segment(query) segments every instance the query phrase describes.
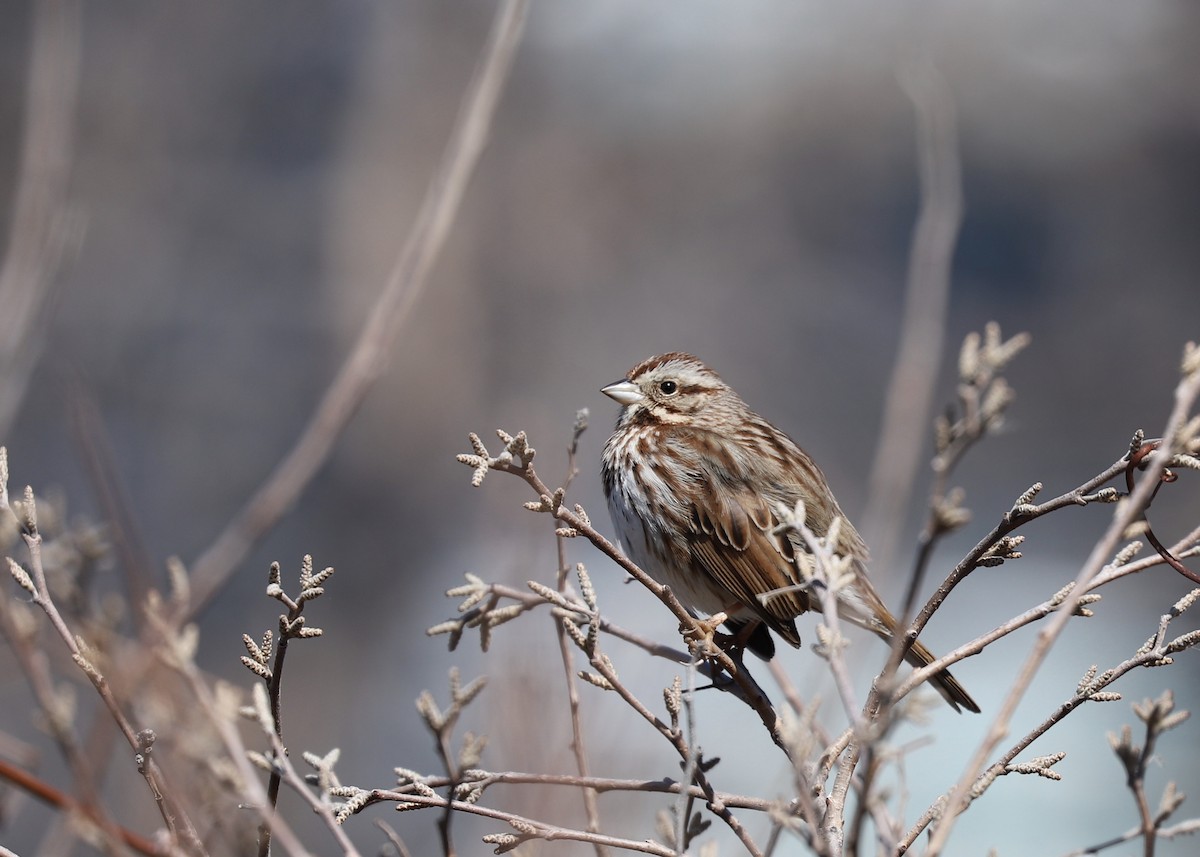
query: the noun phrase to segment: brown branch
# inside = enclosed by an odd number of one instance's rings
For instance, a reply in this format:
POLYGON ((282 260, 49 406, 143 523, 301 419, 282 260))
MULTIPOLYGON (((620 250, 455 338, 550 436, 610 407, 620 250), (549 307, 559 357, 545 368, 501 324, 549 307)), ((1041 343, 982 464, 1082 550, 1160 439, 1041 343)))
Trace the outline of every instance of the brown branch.
MULTIPOLYGON (((555 531, 562 537, 583 536, 654 593, 670 608, 693 641, 693 657, 715 662, 737 684, 768 729, 774 742, 788 755, 789 751, 781 736, 778 717, 765 694, 745 669, 711 641, 711 631, 689 613, 667 587, 656 582, 591 526, 589 517, 580 505, 569 511, 563 503, 565 487, 550 491, 532 467, 534 452, 528 445, 523 432, 514 437, 498 430, 507 447, 500 457, 492 458, 476 434, 469 437, 476 454, 459 456, 458 460, 475 468, 474 484, 479 485, 488 470, 493 469, 519 476, 537 492, 540 501, 526 504, 531 511, 549 513, 555 520, 568 525, 555 531)), ((601 685, 616 692, 624 702, 665 738, 687 765, 694 751, 675 724, 667 724, 654 714, 619 680, 608 658, 592 643, 588 643, 585 651, 601 685)), ((761 857, 761 852, 741 823, 719 799, 707 778, 704 763, 697 762, 694 774, 695 781, 705 793, 708 808, 729 827, 753 857, 761 857)), ((584 614, 591 616, 594 611, 587 609, 584 614)), ((555 592, 542 587, 545 593, 555 592)))
MULTIPOLYGON (((115 453, 98 405, 76 379, 70 385, 71 427, 96 500, 109 529, 108 536, 112 541, 117 560, 123 573, 127 600, 131 605, 143 605, 154 580, 153 564, 141 538, 129 495, 116 463, 115 453)), ((145 622, 142 610, 132 610, 131 620, 140 632, 145 622)))
POLYGON ((699 752, 685 737, 681 729, 665 723, 655 715, 621 682, 607 657, 596 651, 589 658, 590 665, 614 691, 638 714, 670 743, 679 755, 684 764, 691 768, 691 779, 701 789, 709 810, 724 822, 739 839, 752 857, 762 857, 761 853, 747 831, 713 787, 706 774, 707 767, 699 752))
MULTIPOLYGON (((1146 526, 1144 535, 1151 545, 1168 564, 1180 574, 1195 583, 1200 584, 1200 575, 1188 568, 1162 544, 1154 532, 1144 511, 1142 516, 1146 526)), ((1145 466, 1150 453, 1161 444, 1161 440, 1147 441, 1140 449, 1130 455, 1128 466, 1125 471, 1127 490, 1132 494, 1135 484, 1135 471, 1145 466)), ((1164 469, 1158 486, 1154 489, 1156 494, 1161 485, 1176 481, 1177 477, 1172 471, 1164 469)), ((1147 501, 1146 508, 1148 509, 1151 503, 1147 501)))
MULTIPOLYGON (((1062 603, 1068 592, 1064 589, 1051 598, 1007 621, 996 628, 953 650, 926 666, 913 670, 894 692, 895 699, 902 698, 925 682, 933 675, 968 657, 977 654, 997 640, 1017 630, 1054 613, 1062 603)), ((1090 594, 1105 585, 1123 577, 1150 569, 1164 564, 1164 560, 1158 555, 1122 565, 1108 568, 1088 585, 1086 594, 1090 594)), ((1187 557, 1200 555, 1200 546, 1193 544, 1200 535, 1200 527, 1194 533, 1174 548, 1178 556, 1187 557), (1188 544, 1192 546, 1185 548, 1181 547, 1188 544)))
MULTIPOLYGON (((805 768, 807 761, 806 754, 793 754, 792 764, 797 796, 796 803, 800 816, 808 826, 811 833, 810 845, 819 857, 827 857, 830 853, 830 846, 821 832, 821 812, 818 807, 818 798, 824 787, 828 771, 823 771, 815 780, 809 776, 805 768)), ((768 663, 770 672, 783 693, 788 704, 797 717, 801 717, 811 708, 805 705, 791 677, 777 657, 768 663)), ((815 718, 815 710, 809 719, 813 738, 823 746, 829 746, 831 742, 828 733, 815 718)))
POLYGON ((71 815, 77 814, 92 821, 107 835, 115 836, 122 844, 147 857, 160 857, 162 850, 159 845, 134 832, 127 829, 102 816, 97 808, 78 802, 71 796, 22 769, 0 758, 0 777, 30 795, 71 815))
MULTIPOLYGON (((692 654, 636 633, 614 623, 603 615, 593 613, 568 585, 553 600, 533 591, 518 590, 502 583, 479 583, 449 590, 448 594, 458 594, 465 590, 475 590, 472 600, 478 605, 463 609, 461 615, 427 629, 427 635, 450 634, 450 649, 455 650, 462 633, 467 629, 479 627, 485 639, 495 626, 539 607, 551 606, 556 619, 571 618, 584 624, 595 621, 600 631, 635 646, 651 656, 686 666, 692 662, 692 654), (493 623, 490 617, 495 612, 504 613, 503 619, 493 623), (501 608, 502 598, 515 602, 501 608), (506 613, 507 607, 517 607, 517 613, 506 613)), ((711 681, 713 689, 730 694, 752 708, 755 704, 739 684, 732 681, 719 664, 706 661, 698 665, 697 670, 711 681)), ((756 689, 755 694, 764 693, 748 675, 746 684, 756 689)))
MULTIPOLYGON (((307 628, 304 623, 303 613, 304 605, 323 591, 321 585, 334 571, 329 567, 314 577, 312 557, 306 554, 301 565, 299 595, 295 598, 288 596, 281 586, 281 570, 278 561, 270 566, 268 594, 286 606, 289 612, 279 615, 279 627, 269 675, 263 675, 262 670, 266 665, 260 661, 252 668, 253 672, 263 678, 267 689, 273 734, 272 742, 283 749, 282 702, 282 677, 290 640, 319 635, 320 631, 307 628)), ((286 773, 283 767, 277 765, 270 773, 267 789, 267 804, 272 814, 276 811, 282 780, 286 773)), ((265 819, 259 830, 258 857, 269 857, 272 831, 270 823, 265 819)), ((286 756, 286 750, 280 750, 279 755, 286 756)), ((257 649, 255 654, 266 654, 257 649)))

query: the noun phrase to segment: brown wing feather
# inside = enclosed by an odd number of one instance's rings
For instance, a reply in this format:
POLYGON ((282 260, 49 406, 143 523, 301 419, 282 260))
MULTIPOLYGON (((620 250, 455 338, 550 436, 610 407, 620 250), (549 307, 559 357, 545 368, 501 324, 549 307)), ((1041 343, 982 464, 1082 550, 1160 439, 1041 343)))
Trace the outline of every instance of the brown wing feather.
POLYGON ((763 604, 759 599, 760 594, 793 586, 798 582, 790 558, 790 548, 771 532, 778 522, 764 499, 748 491, 733 492, 726 488, 719 493, 706 492, 703 501, 694 505, 690 541, 699 569, 729 594, 730 605, 743 605, 764 619, 772 629, 794 646, 801 644, 793 619, 810 608, 808 592, 795 589, 776 595, 763 604))
MULTIPOLYGON (((821 606, 805 589, 793 588, 799 582, 793 560, 796 550, 806 549, 794 541, 773 534, 779 522, 768 500, 744 483, 739 486, 735 460, 725 458, 719 471, 704 474, 707 490, 697 491, 691 514, 690 553, 702 572, 729 596, 729 607, 739 605, 751 610, 793 647, 801 644, 794 617, 821 606), (763 604, 758 596, 778 590, 784 590, 763 604)), ((896 621, 883 603, 866 573, 867 547, 857 532, 843 517, 839 545, 840 552, 855 559, 854 570, 857 580, 852 596, 839 598, 838 615, 888 641, 896 631, 896 621)), ((819 469, 787 436, 773 429, 773 442, 793 453, 787 458, 806 467, 806 478, 831 500, 826 506, 816 505, 812 511, 825 511, 825 516, 809 522, 819 537, 827 532, 833 517, 842 517, 819 469)), ((954 708, 979 712, 979 706, 948 671, 942 670, 929 680, 954 708)), ((906 655, 907 662, 918 667, 934 662, 934 655, 923 645, 916 641, 906 655)))

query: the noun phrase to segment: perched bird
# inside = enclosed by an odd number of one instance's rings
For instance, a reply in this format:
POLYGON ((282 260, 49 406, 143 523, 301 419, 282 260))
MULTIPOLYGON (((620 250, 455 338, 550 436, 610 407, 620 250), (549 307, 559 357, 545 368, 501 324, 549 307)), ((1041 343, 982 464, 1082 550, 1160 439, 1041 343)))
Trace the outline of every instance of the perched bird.
MULTIPOLYGON (((835 518, 842 518, 837 552, 852 559, 853 582, 837 590, 839 615, 889 641, 897 625, 866 575, 867 548, 843 514, 820 469, 792 439, 756 413, 709 367, 692 355, 676 352, 653 357, 636 365, 624 379, 601 389, 623 407, 603 454, 603 484, 612 520, 630 558, 655 579, 668 586, 689 610, 727 614, 729 627, 755 652, 768 660, 776 650, 767 628, 795 647, 801 644, 794 618, 808 610, 821 610, 820 598, 803 583, 793 557, 809 549, 797 535, 777 533, 779 506, 790 509, 803 500, 808 528, 819 537, 825 536, 835 518), (778 590, 786 591, 762 601, 758 596, 778 590)), ((942 670, 930 681, 955 709, 981 710, 950 672, 942 670)), ((936 659, 919 641, 905 655, 909 663, 923 667, 936 659)))

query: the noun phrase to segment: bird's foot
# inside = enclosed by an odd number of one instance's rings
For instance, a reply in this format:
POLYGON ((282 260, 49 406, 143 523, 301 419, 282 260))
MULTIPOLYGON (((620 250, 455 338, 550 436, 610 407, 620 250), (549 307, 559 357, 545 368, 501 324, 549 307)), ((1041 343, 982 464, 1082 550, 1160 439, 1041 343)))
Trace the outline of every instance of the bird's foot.
POLYGON ((733 638, 719 631, 719 626, 729 619, 725 612, 719 612, 705 619, 695 619, 694 625, 681 628, 684 637, 692 651, 702 656, 710 656, 715 653, 715 649, 726 650, 733 638))

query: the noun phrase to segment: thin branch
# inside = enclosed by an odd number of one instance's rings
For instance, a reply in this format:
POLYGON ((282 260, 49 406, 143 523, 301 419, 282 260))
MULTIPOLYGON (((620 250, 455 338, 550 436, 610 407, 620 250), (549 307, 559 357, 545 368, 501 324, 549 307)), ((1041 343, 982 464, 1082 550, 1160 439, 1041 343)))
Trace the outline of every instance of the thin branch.
POLYGON ((489 818, 507 823, 519 833, 485 836, 485 840, 503 848, 497 853, 505 853, 521 842, 533 839, 549 841, 576 841, 651 854, 657 857, 676 857, 674 850, 651 840, 633 840, 556 826, 540 821, 458 800, 450 801, 438 795, 428 796, 384 790, 370 790, 362 801, 362 808, 378 802, 396 802, 401 809, 415 809, 420 807, 443 808, 449 806, 452 810, 489 818), (501 841, 501 836, 510 838, 501 841))
MULTIPOLYGON (((333 574, 333 568, 326 568, 314 576, 312 555, 304 555, 301 565, 298 595, 293 599, 282 589, 280 564, 276 562, 270 566, 267 594, 284 604, 288 612, 279 616, 279 626, 270 669, 266 669, 266 652, 252 644, 246 644, 255 657, 243 658, 243 663, 265 681, 268 696, 273 734, 271 740, 283 748, 282 699, 282 677, 290 640, 321 635, 321 631, 305 625, 303 611, 305 603, 320 596, 324 591, 322 584, 333 574)), ((267 789, 267 806, 273 814, 276 810, 282 779, 288 773, 283 766, 276 765, 270 773, 267 789)), ((265 819, 259 830, 258 857, 269 857, 272 831, 270 824, 265 819)), ((264 639, 268 645, 272 638, 269 633, 264 639)), ((280 755, 287 755, 285 749, 280 755)))
POLYGON ((1150 457, 1146 474, 1130 496, 1117 508, 1112 524, 1094 548, 1077 576, 1074 591, 1066 597, 1049 623, 1039 634, 1032 649, 987 733, 952 791, 944 814, 940 819, 927 850, 928 857, 937 857, 945 847, 957 816, 966 806, 965 800, 974 782, 986 765, 988 758, 1007 734, 1013 714, 1061 633, 1075 611, 1090 582, 1101 572, 1129 527, 1140 519, 1147 502, 1151 499, 1167 463, 1175 452, 1176 438, 1200 392, 1200 368, 1192 368, 1176 388, 1174 405, 1162 435, 1163 443, 1150 457))
POLYGON ((71 772, 76 792, 80 795, 82 806, 99 819, 101 803, 95 774, 72 727, 69 714, 65 711, 59 692, 55 686, 47 652, 34 624, 21 622, 8 604, 0 604, 0 629, 8 640, 20 668, 41 712, 45 728, 57 745, 71 772))
MULTIPOLYGON (((310 857, 310 853, 273 807, 268 804, 266 791, 259 779, 257 769, 250 763, 247 749, 230 715, 222 709, 191 657, 172 657, 168 663, 186 679, 194 697, 217 732, 238 774, 246 804, 257 812, 264 822, 270 825, 275 841, 294 857, 310 857)), ((151 612, 148 617, 152 623, 165 623, 167 620, 151 612)), ((276 764, 290 766, 286 754, 275 760, 276 764)), ((340 831, 333 831, 336 837, 345 836, 340 831)), ((164 624, 161 631, 165 634, 169 626, 164 624)), ((272 735, 271 730, 263 730, 272 735)))
MULTIPOLYGON (((71 796, 0 757, 0 778, 10 783, 25 793, 61 810, 68 815, 78 815, 97 823, 106 835, 113 835, 124 845, 147 857, 158 857, 163 853, 160 845, 105 818, 97 817, 95 809, 77 801, 71 796)), ((171 848, 171 854, 181 854, 177 849, 171 848)))
POLYGON ((855 738, 837 762, 837 773, 819 826, 821 837, 832 855, 843 853, 845 829, 845 806, 863 746, 877 737, 860 710, 842 651, 845 643, 838 606, 839 588, 855 586, 852 576, 863 572, 850 566, 855 560, 835 556, 838 521, 831 527, 825 538, 818 538, 806 524, 799 508, 783 522, 786 528, 794 530, 809 548, 805 553, 797 551, 795 561, 801 581, 809 578, 803 563, 812 562, 810 585, 818 592, 823 625, 818 627, 818 635, 825 634, 822 653, 829 665, 841 703, 851 724, 850 729, 855 738))
POLYGON ((832 743, 827 732, 815 718, 817 703, 805 706, 791 677, 779 658, 774 658, 768 664, 772 676, 781 689, 790 708, 801 721, 796 731, 801 733, 796 738, 805 745, 793 751, 792 764, 797 796, 796 802, 800 816, 808 826, 811 836, 809 843, 818 857, 829 857, 832 850, 821 829, 822 812, 817 805, 828 772, 827 768, 815 780, 808 771, 811 742, 814 738, 822 746, 828 746, 832 743))
POLYGON ((1070 506, 1085 506, 1092 502, 1109 499, 1110 495, 1098 494, 1097 490, 1123 472, 1129 464, 1126 454, 1103 471, 1076 488, 1040 505, 1018 505, 1005 514, 987 535, 982 538, 950 572, 915 617, 903 637, 905 647, 911 646, 956 586, 978 567, 981 560, 1006 536, 1029 522, 1059 509, 1070 506))
MULTIPOLYGON (((308 785, 295 768, 279 736, 273 730, 268 733, 274 752, 273 762, 282 772, 284 779, 322 821, 338 845, 344 857, 362 857, 341 825, 337 821, 329 802, 320 798, 308 785)), ((277 811, 272 807, 270 813, 272 819, 271 823, 278 833, 279 828, 277 811)))
POLYGON ((82 640, 72 633, 55 604, 48 587, 42 560, 42 537, 37 527, 36 501, 32 489, 26 487, 23 503, 23 520, 17 519, 9 502, 7 475, 6 451, 0 447, 0 458, 4 463, 4 473, 0 475, 0 512, 13 518, 24 541, 29 558, 29 571, 25 572, 15 561, 8 559, 10 571, 32 597, 32 602, 41 609, 69 651, 75 663, 90 681, 138 760, 138 768, 154 798, 164 822, 176 842, 189 853, 204 854, 205 849, 183 805, 168 785, 164 773, 149 751, 155 737, 149 730, 137 731, 124 713, 107 680, 82 648, 82 640))
MULTIPOLYGON (((1166 628, 1171 616, 1166 614, 1160 621, 1156 643, 1089 681, 1082 682, 1073 695, 1055 708, 1052 713, 1014 744, 995 762, 979 775, 972 785, 969 801, 977 800, 998 777, 1015 772, 1010 768, 1019 754, 1080 706, 1095 698, 1118 679, 1134 669, 1158 664, 1166 655, 1166 628)), ((898 843, 897 853, 904 854, 926 828, 947 811, 940 800, 929 807, 898 843)))
POLYGON ((411 854, 396 830, 384 821, 377 819, 373 822, 384 834, 388 841, 396 851, 398 857, 411 857, 411 854))
MULTIPOLYGON (((1116 846, 1124 844, 1137 838, 1143 834, 1140 826, 1128 830, 1124 833, 1109 840, 1068 853, 1063 857, 1087 857, 1116 846)), ((1200 817, 1183 821, 1169 827, 1160 828, 1157 832, 1158 838, 1167 840, 1186 835, 1195 835, 1200 833, 1200 817)))
MULTIPOLYGON (((666 778, 659 780, 646 780, 509 771, 499 772, 474 770, 465 772, 461 785, 481 792, 493 786, 502 784, 559 786, 586 789, 599 793, 620 792, 634 792, 672 794, 684 793, 695 798, 706 798, 706 793, 700 786, 666 778)), ((768 812, 778 807, 780 802, 752 796, 714 791, 715 798, 728 807, 768 812)), ((428 777, 421 781, 432 788, 440 788, 451 784, 450 778, 428 777)), ((409 793, 404 789, 397 789, 399 793, 409 793)))
MULTIPOLYGON (((970 656, 977 654, 993 642, 1023 627, 1052 614, 1059 608, 1067 594, 1065 588, 1051 598, 1010 619, 991 631, 949 652, 929 665, 913 670, 894 692, 895 699, 901 699, 935 674, 970 656)), ((1115 580, 1165 564, 1165 560, 1160 556, 1156 555, 1123 565, 1108 568, 1094 579, 1087 588, 1088 594, 1115 580)), ((1200 556, 1200 546, 1194 545, 1194 540, 1200 533, 1200 529, 1171 549, 1179 557, 1200 556), (1192 543, 1191 547, 1185 549, 1182 545, 1192 543)))
POLYGON ((752 857, 762 857, 761 852, 729 806, 723 803, 706 774, 706 764, 700 757, 699 748, 693 747, 680 729, 671 724, 666 724, 649 710, 618 677, 608 658, 597 650, 589 657, 590 665, 611 689, 621 696, 624 702, 668 741, 691 771, 690 779, 700 787, 710 811, 724 822, 739 839, 752 857))
MULTIPOLYGON (((586 779, 590 774, 588 755, 582 721, 581 704, 574 667, 573 646, 566 629, 565 617, 556 616, 556 632, 564 675, 572 733, 571 747, 579 776, 586 779)), ((577 414, 568 451, 567 474, 563 482, 564 491, 568 488, 578 473, 577 460, 578 444, 581 436, 587 427, 587 412, 585 408, 577 414)), ((570 568, 566 553, 566 537, 557 534, 556 543, 558 565, 557 590, 566 597, 569 587, 570 568)), ((596 790, 585 788, 582 793, 588 832, 599 833, 601 826, 596 790)), ((604 844, 595 842, 596 857, 608 857, 610 852, 604 844)))
MULTIPOLYGON (((130 498, 117 464, 114 450, 98 405, 76 379, 70 385, 71 426, 97 502, 109 529, 108 534, 123 574, 128 604, 143 605, 154 578, 153 564, 141 537, 130 498)), ((142 610, 133 610, 130 617, 139 632, 146 621, 142 610)))

